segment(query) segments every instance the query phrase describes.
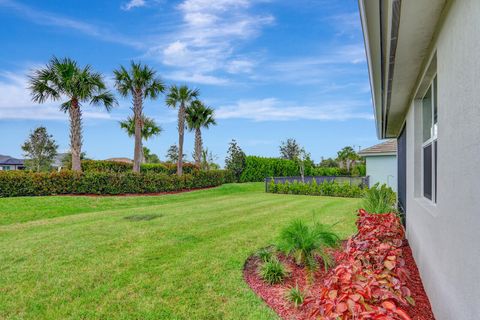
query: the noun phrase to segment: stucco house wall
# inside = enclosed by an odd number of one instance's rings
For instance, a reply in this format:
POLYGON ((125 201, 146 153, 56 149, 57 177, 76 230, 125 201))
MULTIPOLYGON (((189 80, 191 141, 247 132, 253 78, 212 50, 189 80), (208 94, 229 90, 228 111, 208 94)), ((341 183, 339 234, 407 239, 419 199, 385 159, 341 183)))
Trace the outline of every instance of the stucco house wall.
POLYGON ((374 156, 366 156, 366 173, 369 177, 369 181, 370 187, 377 183, 381 184, 385 184, 392 188, 396 193, 397 187, 397 160, 395 155, 378 155, 374 156))
POLYGON ((480 67, 480 34, 479 30, 480 8, 480 0, 464 0, 452 2, 444 19, 438 27, 436 39, 429 56, 436 56, 438 91, 438 180, 437 203, 433 204, 422 196, 421 181, 421 106, 418 100, 414 100, 409 109, 406 118, 407 148, 407 235, 425 287, 437 319, 455 319, 472 320, 480 318, 480 243, 478 237, 480 226, 480 91, 479 83, 480 67))

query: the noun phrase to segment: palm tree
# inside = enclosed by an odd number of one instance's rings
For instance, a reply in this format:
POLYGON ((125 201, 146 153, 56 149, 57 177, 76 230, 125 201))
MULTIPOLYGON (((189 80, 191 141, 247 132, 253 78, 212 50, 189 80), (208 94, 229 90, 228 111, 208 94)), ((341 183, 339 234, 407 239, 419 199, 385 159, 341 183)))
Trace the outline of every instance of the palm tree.
POLYGON ((187 126, 190 131, 195 131, 195 150, 194 154, 195 162, 199 167, 201 165, 202 153, 202 144, 201 129, 202 127, 207 128, 211 125, 216 125, 216 122, 214 118, 214 111, 212 108, 205 106, 202 102, 198 100, 194 100, 191 104, 186 110, 186 118, 187 126))
POLYGON ((174 85, 170 87, 169 95, 167 95, 166 102, 167 105, 173 108, 179 106, 178 117, 178 129, 179 137, 178 150, 177 173, 178 177, 182 175, 183 161, 183 148, 184 138, 185 120, 186 106, 192 103, 192 101, 196 100, 199 95, 199 89, 190 89, 185 85, 178 87, 174 85))
POLYGON ((337 159, 340 163, 345 164, 345 166, 347 170, 347 172, 351 172, 350 171, 351 164, 355 162, 358 158, 358 156, 354 149, 350 146, 347 146, 337 152, 337 159))
MULTIPOLYGON (((162 129, 153 119, 142 115, 141 120, 142 125, 141 136, 143 140, 147 140, 152 137, 161 134, 162 129)), ((126 120, 119 122, 120 126, 123 130, 127 132, 128 136, 131 137, 135 135, 135 121, 133 117, 129 116, 126 120)), ((145 147, 143 147, 141 157, 141 163, 145 163, 146 154, 144 153, 145 147)))
POLYGON ((115 81, 115 85, 119 93, 124 97, 131 95, 133 98, 133 105, 134 134, 135 138, 134 157, 133 172, 140 172, 140 166, 142 159, 142 143, 143 119, 143 103, 144 99, 149 98, 153 100, 158 98, 159 94, 163 93, 165 89, 163 82, 158 78, 156 76, 156 71, 146 65, 142 65, 141 63, 136 63, 132 61, 130 70, 128 70, 122 65, 118 70, 114 70, 115 81))
POLYGON ((29 80, 29 89, 31 92, 33 101, 39 103, 43 103, 49 99, 55 101, 65 98, 68 100, 61 104, 60 110, 69 113, 70 121, 70 143, 72 158, 72 170, 81 172, 82 124, 82 115, 81 108, 83 103, 88 103, 92 105, 103 105, 108 112, 117 102, 112 93, 107 90, 101 74, 92 71, 91 66, 79 67, 74 60, 67 58, 59 59, 54 56, 45 67, 34 71, 29 80))

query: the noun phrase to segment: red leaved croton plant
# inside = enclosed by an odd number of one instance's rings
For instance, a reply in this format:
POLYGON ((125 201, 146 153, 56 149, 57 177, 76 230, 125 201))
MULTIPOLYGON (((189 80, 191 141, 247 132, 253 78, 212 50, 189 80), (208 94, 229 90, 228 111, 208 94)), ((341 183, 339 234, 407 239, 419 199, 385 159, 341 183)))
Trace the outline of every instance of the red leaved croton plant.
POLYGON ((414 303, 409 288, 405 285, 409 277, 402 254, 402 246, 404 238, 404 229, 399 218, 395 213, 381 214, 371 214, 360 208, 357 221, 358 233, 348 240, 347 244, 339 263, 325 280, 323 289, 319 297, 311 297, 304 302, 313 306, 312 318, 328 320, 347 319, 409 320, 410 318, 402 308, 414 303))

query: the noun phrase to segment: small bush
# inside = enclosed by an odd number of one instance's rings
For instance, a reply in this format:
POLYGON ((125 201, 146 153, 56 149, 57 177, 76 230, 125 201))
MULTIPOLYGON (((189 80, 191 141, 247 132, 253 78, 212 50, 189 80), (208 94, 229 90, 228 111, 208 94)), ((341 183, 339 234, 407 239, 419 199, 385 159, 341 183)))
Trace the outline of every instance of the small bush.
POLYGON ((296 220, 281 231, 278 248, 286 254, 293 257, 297 265, 303 266, 307 267, 311 272, 317 268, 317 262, 316 257, 319 256, 323 262, 325 270, 326 270, 333 265, 333 259, 327 251, 326 249, 329 248, 337 247, 339 243, 339 237, 329 229, 331 227, 316 223, 311 227, 301 220, 296 220))
POLYGON ((364 208, 367 212, 374 213, 389 213, 395 211, 396 197, 395 192, 384 184, 380 186, 377 182, 373 187, 366 191, 364 198, 363 204, 364 208))
POLYGON ((259 270, 259 275, 266 283, 271 284, 275 284, 282 283, 285 278, 288 274, 288 273, 284 265, 276 257, 270 260, 261 264, 259 270))
POLYGON ((303 304, 305 298, 305 294, 300 290, 297 283, 295 287, 291 287, 286 293, 286 299, 290 302, 297 308, 301 305, 303 304))
POLYGON ((272 248, 263 248, 259 250, 258 250, 256 254, 255 255, 263 262, 267 262, 271 260, 273 258, 275 258, 272 248))
POLYGON ((304 183, 297 181, 290 183, 288 182, 275 184, 272 179, 269 184, 268 192, 284 194, 307 195, 325 196, 344 197, 359 198, 363 196, 366 190, 357 185, 350 185, 350 183, 344 183, 333 181, 331 182, 325 181, 318 185, 315 179, 313 179, 312 183, 304 183))

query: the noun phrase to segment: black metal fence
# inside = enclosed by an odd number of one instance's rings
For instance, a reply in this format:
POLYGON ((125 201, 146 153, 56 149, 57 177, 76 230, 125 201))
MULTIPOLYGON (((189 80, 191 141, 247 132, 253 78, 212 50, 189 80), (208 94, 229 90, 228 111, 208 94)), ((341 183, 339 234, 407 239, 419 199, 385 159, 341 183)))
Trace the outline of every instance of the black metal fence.
POLYGON ((291 183, 298 182, 304 182, 310 184, 315 180, 318 185, 326 181, 329 182, 336 182, 340 184, 344 184, 357 185, 364 188, 369 186, 369 176, 362 177, 342 176, 305 176, 303 180, 301 176, 293 176, 291 177, 270 177, 265 179, 265 191, 269 193, 269 187, 272 180, 274 181, 274 184, 283 184, 287 182, 291 183))

